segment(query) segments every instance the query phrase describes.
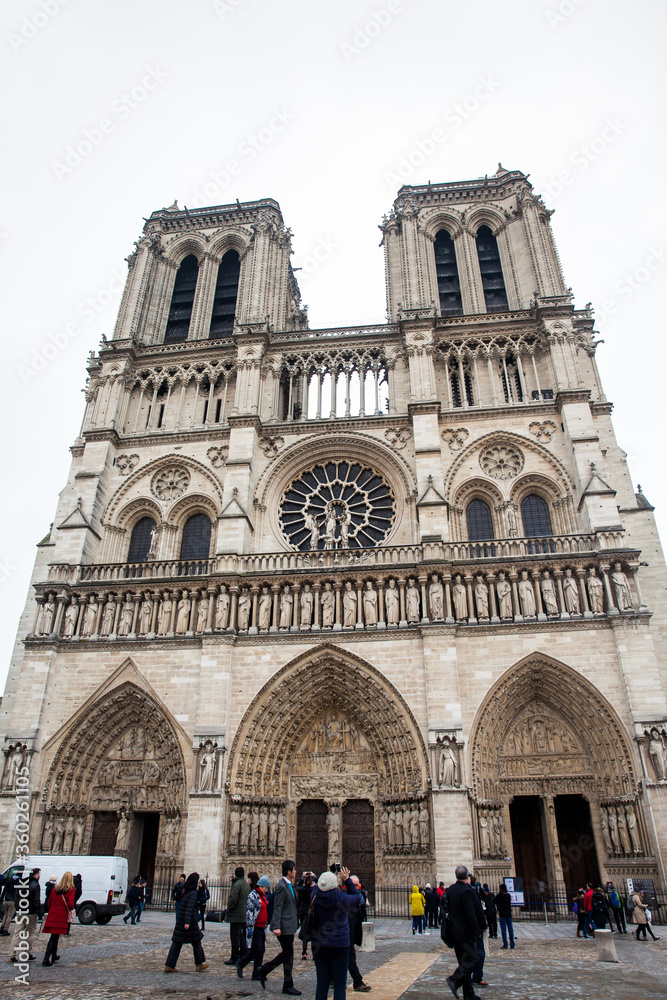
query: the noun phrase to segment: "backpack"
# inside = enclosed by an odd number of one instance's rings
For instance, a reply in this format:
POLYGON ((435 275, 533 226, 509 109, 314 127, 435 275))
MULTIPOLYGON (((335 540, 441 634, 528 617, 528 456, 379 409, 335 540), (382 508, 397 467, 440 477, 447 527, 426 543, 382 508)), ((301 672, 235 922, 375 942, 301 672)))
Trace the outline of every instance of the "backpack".
POLYGON ((620 908, 621 904, 617 893, 614 889, 610 893, 610 902, 612 907, 616 909, 620 908))

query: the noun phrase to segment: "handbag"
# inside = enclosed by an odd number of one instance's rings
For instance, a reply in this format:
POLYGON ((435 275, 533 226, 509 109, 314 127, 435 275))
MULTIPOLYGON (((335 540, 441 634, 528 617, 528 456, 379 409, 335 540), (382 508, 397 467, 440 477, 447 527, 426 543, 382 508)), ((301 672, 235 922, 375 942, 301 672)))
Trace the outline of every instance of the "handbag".
POLYGON ((67 914, 68 924, 72 923, 74 919, 75 911, 74 909, 68 909, 67 914))
POLYGON ((441 927, 441 938, 443 942, 448 948, 453 949, 454 947, 453 923, 449 911, 447 895, 445 892, 441 927))
POLYGON ((301 941, 306 942, 312 939, 316 928, 314 908, 314 898, 311 902, 309 909, 301 925, 298 936, 301 941))

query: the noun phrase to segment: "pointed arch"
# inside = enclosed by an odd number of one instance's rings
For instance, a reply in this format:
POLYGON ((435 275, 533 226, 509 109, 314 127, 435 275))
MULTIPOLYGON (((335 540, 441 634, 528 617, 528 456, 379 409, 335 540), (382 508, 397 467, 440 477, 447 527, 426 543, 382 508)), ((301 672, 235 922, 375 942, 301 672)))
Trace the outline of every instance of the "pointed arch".
POLYGON ((574 783, 591 798, 599 800, 636 795, 638 790, 634 756, 622 722, 613 707, 595 686, 574 669, 544 653, 536 652, 525 657, 503 674, 489 692, 478 709, 471 731, 470 768, 474 796, 477 801, 508 802, 514 794, 532 794, 548 782, 553 794, 565 788, 570 791, 574 783), (542 753, 544 774, 531 765, 526 774, 509 769, 505 762, 515 751, 507 743, 521 718, 538 718, 544 716, 575 738, 567 748, 542 753))
POLYGON ((227 770, 226 789, 230 795, 259 795, 286 798, 288 791, 289 763, 326 706, 342 710, 365 736, 374 753, 377 765, 379 795, 405 795, 426 793, 429 783, 426 749, 417 721, 401 694, 387 678, 365 660, 335 645, 326 643, 297 657, 275 673, 256 694, 241 721, 232 744, 227 770))

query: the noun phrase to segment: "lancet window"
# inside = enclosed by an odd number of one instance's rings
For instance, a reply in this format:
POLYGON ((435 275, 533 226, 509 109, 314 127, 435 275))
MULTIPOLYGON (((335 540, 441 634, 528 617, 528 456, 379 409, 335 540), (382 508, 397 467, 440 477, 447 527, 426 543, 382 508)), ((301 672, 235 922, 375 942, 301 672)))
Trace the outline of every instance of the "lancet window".
POLYGON ((448 316, 459 315, 463 314, 462 299, 456 257, 455 245, 450 233, 443 229, 436 234, 434 245, 438 290, 441 316, 448 316))
POLYGON ((199 513, 190 517, 184 526, 181 545, 180 558, 184 560, 197 559, 207 559, 210 551, 211 527, 211 521, 205 514, 199 513))
POLYGON ((130 544, 127 561, 131 563, 139 563, 145 561, 150 551, 155 526, 155 522, 153 518, 147 516, 142 518, 135 524, 131 534, 130 544))
POLYGON ((170 344, 187 341, 198 276, 198 261, 194 255, 188 255, 182 262, 177 271, 166 328, 164 343, 170 344))
POLYGON ((234 250, 229 250, 223 257, 218 269, 209 334, 209 339, 215 339, 227 336, 232 333, 235 317, 240 271, 240 259, 238 253, 234 250))
POLYGON ((552 523, 548 504, 543 498, 534 494, 525 497, 521 503, 521 511, 524 537, 543 537, 552 535, 552 523))
POLYGON ((489 506, 483 501, 479 499, 474 499, 468 505, 466 509, 466 521, 469 541, 485 541, 494 539, 494 533, 492 517, 489 506))
POLYGON ((496 238, 488 226, 481 226, 477 233, 476 241, 482 284, 487 312, 506 311, 509 307, 499 252, 496 238))

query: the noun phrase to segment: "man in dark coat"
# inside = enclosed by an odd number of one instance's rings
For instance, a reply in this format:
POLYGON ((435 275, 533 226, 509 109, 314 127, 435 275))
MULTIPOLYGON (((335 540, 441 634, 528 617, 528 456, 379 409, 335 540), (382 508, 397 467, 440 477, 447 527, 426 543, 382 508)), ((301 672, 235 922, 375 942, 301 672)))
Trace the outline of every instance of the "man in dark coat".
POLYGON ((464 1000, 480 1000, 474 990, 471 978, 479 957, 478 943, 486 927, 483 909, 475 891, 469 884, 470 874, 465 866, 461 865, 455 869, 456 882, 447 889, 446 909, 450 919, 454 948, 458 963, 457 970, 445 980, 453 994, 458 997, 458 989, 462 987, 464 1000))
POLYGON ((438 915, 440 904, 440 898, 436 890, 431 887, 430 883, 427 883, 425 889, 426 908, 425 925, 427 924, 429 928, 434 928, 438 926, 438 915))
POLYGON ((208 966, 201 943, 203 934, 199 927, 198 918, 198 894, 199 874, 195 872, 190 874, 184 884, 184 889, 172 937, 172 942, 163 972, 168 973, 178 972, 176 965, 183 943, 192 943, 196 971, 203 972, 208 966))
POLYGON ((293 882, 296 875, 296 866, 294 860, 286 859, 282 864, 282 877, 275 888, 273 912, 270 923, 270 930, 277 936, 281 951, 270 961, 262 965, 258 971, 261 986, 264 990, 267 975, 281 964, 283 965, 283 994, 298 996, 302 993, 294 987, 292 975, 293 965, 293 950, 294 936, 298 927, 298 907, 293 882))
POLYGON ((178 917, 179 910, 184 891, 184 887, 186 879, 186 875, 183 873, 179 878, 178 882, 174 886, 172 890, 172 899, 174 902, 174 908, 175 916, 178 917))
POLYGON ((487 884, 483 885, 483 895, 482 902, 485 910, 485 914, 489 931, 489 938, 497 938, 497 917, 495 901, 495 894, 491 892, 487 884))
MULTIPOLYGON (((359 970, 356 959, 356 946, 362 945, 362 923, 361 904, 348 909, 348 919, 350 930, 350 945, 348 959, 348 969, 352 978, 354 991, 361 992, 369 992, 372 988, 364 983, 362 975, 359 970)), ((357 876, 351 875, 350 880, 355 887, 355 891, 359 892, 360 882, 357 876)))
POLYGON ((226 920, 230 924, 231 957, 223 964, 230 965, 235 965, 238 960, 244 957, 248 950, 246 917, 247 911, 247 902, 251 887, 244 877, 244 869, 241 865, 235 869, 235 874, 228 900, 226 920))

